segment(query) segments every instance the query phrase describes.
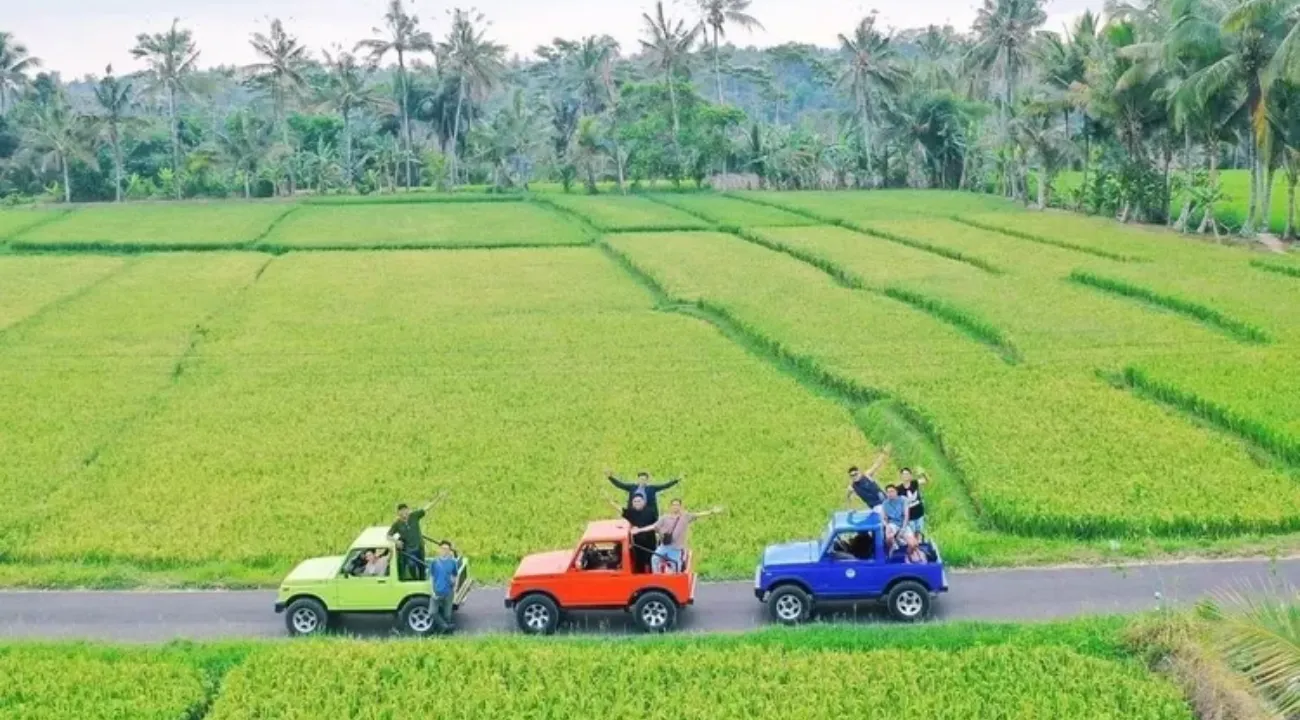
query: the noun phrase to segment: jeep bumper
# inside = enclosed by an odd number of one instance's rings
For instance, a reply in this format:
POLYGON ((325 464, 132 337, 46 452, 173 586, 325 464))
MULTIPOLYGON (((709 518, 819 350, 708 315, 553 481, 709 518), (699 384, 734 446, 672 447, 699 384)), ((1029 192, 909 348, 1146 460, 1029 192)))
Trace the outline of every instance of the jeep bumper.
POLYGON ((277 614, 283 613, 286 608, 285 603, 277 601, 274 606, 274 609, 277 614))
POLYGON ((766 591, 761 588, 754 588, 754 595, 760 602, 765 601, 766 591))

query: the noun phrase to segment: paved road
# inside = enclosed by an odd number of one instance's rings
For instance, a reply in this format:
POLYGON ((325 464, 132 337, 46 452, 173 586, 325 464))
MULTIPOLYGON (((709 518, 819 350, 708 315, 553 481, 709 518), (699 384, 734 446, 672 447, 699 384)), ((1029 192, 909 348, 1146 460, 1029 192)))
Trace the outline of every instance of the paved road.
MULTIPOLYGON (((951 592, 935 601, 934 616, 941 620, 1042 620, 1093 614, 1127 613, 1157 608, 1162 601, 1185 604, 1224 588, 1259 589, 1282 582, 1300 587, 1300 557, 1273 562, 1266 560, 1209 561, 1118 567, 1026 569, 950 573, 951 592)), ((274 591, 179 591, 169 592, 0 591, 0 639, 88 639, 155 643, 179 638, 198 639, 284 637, 283 616, 273 613, 274 591)), ((688 632, 727 632, 754 629, 767 623, 763 606, 755 600, 750 583, 701 583, 695 605, 682 614, 681 629, 688 632)), ((513 615, 503 607, 503 588, 480 588, 471 594, 458 616, 458 628, 469 633, 514 632, 513 615)), ((565 632, 628 631, 626 614, 616 612, 587 615, 564 626, 565 632)), ((379 617, 358 617, 347 621, 344 631, 365 637, 391 634, 391 622, 379 617)), ((884 615, 873 606, 828 609, 827 619, 867 622, 880 620, 884 615)))

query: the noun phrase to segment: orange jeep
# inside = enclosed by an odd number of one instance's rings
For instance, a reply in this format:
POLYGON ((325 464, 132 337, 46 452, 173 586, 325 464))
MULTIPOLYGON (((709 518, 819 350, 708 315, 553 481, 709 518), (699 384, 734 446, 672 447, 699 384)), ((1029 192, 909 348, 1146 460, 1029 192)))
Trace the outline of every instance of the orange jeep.
POLYGON ((675 626, 679 609, 693 603, 696 580, 689 551, 685 556, 678 572, 654 574, 632 572, 630 525, 622 520, 590 522, 576 549, 540 553, 527 556, 522 560, 508 588, 505 603, 507 608, 514 608, 519 629, 528 634, 550 634, 556 630, 562 612, 574 610, 625 609, 632 613, 637 624, 646 632, 664 632, 675 626))

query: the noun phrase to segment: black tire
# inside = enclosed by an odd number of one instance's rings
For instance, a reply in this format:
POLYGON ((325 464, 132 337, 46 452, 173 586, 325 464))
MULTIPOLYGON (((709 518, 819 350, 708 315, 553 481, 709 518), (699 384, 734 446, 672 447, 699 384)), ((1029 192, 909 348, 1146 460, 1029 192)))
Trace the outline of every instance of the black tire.
POLYGON ((923 619, 929 614, 930 606, 930 592, 922 585, 913 581, 903 581, 894 586, 890 591, 887 597, 887 607, 892 617, 898 621, 907 622, 915 622, 923 619))
POLYGON ((526 596, 517 602, 515 610, 517 625, 523 633, 535 635, 548 635, 554 633, 558 626, 560 618, 560 611, 555 601, 545 595, 533 594, 526 596))
POLYGON ((776 622, 786 625, 797 625, 808 621, 811 616, 813 602, 811 596, 798 586, 792 585, 783 585, 778 587, 770 593, 767 602, 770 617, 776 622))
POLYGON ((286 626, 291 636, 307 636, 323 634, 327 629, 331 621, 330 615, 324 605, 319 601, 313 598, 299 598, 291 603, 285 610, 286 626))
POLYGON ((634 620, 640 629, 648 633, 662 633, 671 630, 676 624, 678 612, 678 607, 676 601, 664 592, 651 591, 645 593, 638 598, 631 608, 634 620))
POLYGON ((428 597, 414 597, 406 600, 400 608, 397 616, 398 620, 399 630, 402 634, 421 636, 426 636, 432 634, 434 629, 433 616, 429 606, 430 602, 428 597))

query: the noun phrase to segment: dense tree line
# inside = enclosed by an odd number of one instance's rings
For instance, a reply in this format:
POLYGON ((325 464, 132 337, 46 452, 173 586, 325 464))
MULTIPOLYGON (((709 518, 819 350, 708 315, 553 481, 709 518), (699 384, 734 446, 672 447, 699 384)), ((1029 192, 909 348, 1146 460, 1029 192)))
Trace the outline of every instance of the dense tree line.
POLYGON ((1291 205, 1300 171, 1300 0, 1142 0, 1108 3, 1102 16, 1086 13, 1062 33, 1045 30, 1044 0, 985 0, 968 32, 936 26, 898 31, 883 28, 873 13, 840 34, 837 49, 790 44, 762 49, 736 47, 727 40, 737 31, 763 31, 747 0, 696 0, 698 13, 676 18, 659 3, 642 15, 643 36, 636 48, 622 48, 608 36, 556 40, 521 60, 490 38, 491 24, 477 11, 456 9, 428 25, 392 0, 380 27, 351 46, 311 52, 278 19, 249 39, 259 61, 246 67, 201 69, 193 34, 179 23, 138 37, 131 51, 147 69, 121 78, 108 67, 103 77, 65 84, 9 33, 0 32, 0 196, 75 201, 393 191, 472 184, 507 190, 549 180, 575 190, 626 189, 651 180, 792 188, 947 187, 1000 193, 1031 204, 1062 204, 1094 212, 1208 232, 1220 229, 1213 212, 1221 168, 1249 168, 1252 188, 1244 232, 1263 226, 1276 172, 1282 170, 1291 205), (1071 169, 1083 175, 1065 194, 1051 191, 1060 172, 1071 169))

